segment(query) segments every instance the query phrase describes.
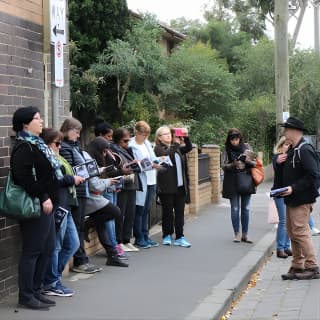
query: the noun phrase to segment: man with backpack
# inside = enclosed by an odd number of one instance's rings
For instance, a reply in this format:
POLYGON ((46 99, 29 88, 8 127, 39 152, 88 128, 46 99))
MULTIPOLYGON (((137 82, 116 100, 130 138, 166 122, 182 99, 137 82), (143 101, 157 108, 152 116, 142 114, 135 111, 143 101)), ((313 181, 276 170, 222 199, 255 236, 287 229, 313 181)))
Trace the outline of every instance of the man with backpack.
POLYGON ((282 280, 291 280, 296 279, 300 280, 320 278, 319 268, 312 239, 308 222, 313 206, 319 194, 318 190, 319 186, 319 159, 312 145, 306 142, 303 136, 305 130, 303 121, 293 117, 289 117, 283 125, 284 129, 284 136, 293 143, 288 152, 288 157, 284 164, 283 175, 282 180, 283 186, 289 188, 280 195, 284 197, 286 207, 286 221, 288 234, 291 240, 293 257, 288 273, 282 275, 282 280))

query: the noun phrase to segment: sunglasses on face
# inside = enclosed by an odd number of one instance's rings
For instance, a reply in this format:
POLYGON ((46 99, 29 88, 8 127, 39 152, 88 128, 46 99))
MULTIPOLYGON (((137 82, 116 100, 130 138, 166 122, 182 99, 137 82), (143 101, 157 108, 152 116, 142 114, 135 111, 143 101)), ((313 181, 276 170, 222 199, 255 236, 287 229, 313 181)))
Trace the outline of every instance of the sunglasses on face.
POLYGON ((53 142, 57 148, 61 146, 61 142, 59 141, 55 141, 53 142))
POLYGON ((129 139, 124 139, 122 141, 125 143, 127 143, 131 140, 129 139))

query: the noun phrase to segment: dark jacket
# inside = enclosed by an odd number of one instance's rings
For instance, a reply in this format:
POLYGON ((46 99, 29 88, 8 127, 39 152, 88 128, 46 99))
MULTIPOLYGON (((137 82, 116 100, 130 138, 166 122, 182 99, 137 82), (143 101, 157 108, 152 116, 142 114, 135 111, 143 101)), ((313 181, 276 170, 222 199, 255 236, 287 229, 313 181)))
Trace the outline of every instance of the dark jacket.
POLYGON ((187 198, 189 198, 189 187, 188 180, 187 163, 185 155, 192 150, 192 144, 189 137, 184 137, 185 145, 181 146, 175 143, 170 146, 161 143, 155 146, 154 151, 156 156, 169 156, 173 165, 160 170, 157 173, 157 190, 158 194, 175 194, 178 190, 177 172, 176 167, 175 152, 179 155, 181 159, 183 180, 183 184, 187 198))
MULTIPOLYGON (((225 198, 231 199, 234 195, 239 194, 237 187, 238 185, 238 179, 237 172, 239 171, 234 164, 234 160, 242 154, 246 149, 251 149, 248 144, 244 144, 242 149, 237 151, 227 152, 226 150, 222 153, 221 162, 221 167, 224 171, 223 184, 222 193, 222 197, 225 198), (232 156, 235 159, 231 159, 232 156)), ((250 172, 252 167, 255 165, 255 162, 248 160, 244 162, 245 167, 244 170, 251 174, 250 172)), ((249 194, 253 194, 257 191, 252 180, 252 186, 251 190, 249 194)))
POLYGON ((288 158, 284 164, 283 175, 283 186, 292 186, 293 192, 291 195, 284 198, 285 204, 292 207, 298 206, 304 204, 314 203, 319 195, 317 187, 318 172, 317 171, 317 156, 310 144, 304 144, 298 152, 299 145, 306 141, 302 138, 295 148, 290 148, 288 152, 288 158))
MULTIPOLYGON (((60 153, 69 163, 72 167, 77 166, 75 165, 83 164, 85 161, 82 151, 78 142, 68 141, 69 140, 64 140, 61 145, 60 153)), ((77 197, 84 198, 88 198, 89 196, 88 182, 87 181, 84 183, 80 184, 76 187, 77 197)))
POLYGON ((271 190, 283 187, 283 173, 284 163, 277 163, 277 159, 279 156, 279 154, 275 154, 272 159, 272 163, 274 171, 274 181, 271 190))
MULTIPOLYGON (((111 150, 117 154, 121 158, 122 162, 122 164, 125 164, 135 160, 134 157, 133 153, 130 147, 129 147, 125 149, 116 144, 111 144, 111 150)), ((129 179, 128 178, 127 180, 125 175, 124 178, 123 190, 142 190, 142 185, 139 176, 138 172, 136 172, 132 175, 134 176, 133 181, 129 179)))
POLYGON ((16 184, 22 186, 30 196, 39 198, 41 203, 45 201, 49 198, 53 201, 55 188, 56 187, 54 171, 50 163, 42 152, 34 145, 32 143, 17 141, 13 149, 10 161, 13 179, 16 184), (36 177, 36 181, 32 173, 32 168, 35 167, 36 177))

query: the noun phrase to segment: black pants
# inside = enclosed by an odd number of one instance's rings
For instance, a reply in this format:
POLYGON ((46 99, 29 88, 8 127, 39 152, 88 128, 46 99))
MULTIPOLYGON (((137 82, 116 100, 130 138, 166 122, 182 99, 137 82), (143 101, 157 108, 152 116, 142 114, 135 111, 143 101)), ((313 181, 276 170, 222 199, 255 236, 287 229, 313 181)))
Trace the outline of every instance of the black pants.
POLYGON ((85 248, 84 243, 84 228, 85 218, 84 213, 83 211, 85 198, 78 198, 78 207, 72 207, 72 211, 71 209, 73 219, 78 232, 78 233, 80 244, 79 248, 72 258, 74 258, 73 262, 74 266, 79 266, 88 263, 89 261, 84 248, 85 248))
POLYGON ((121 217, 115 220, 116 224, 116 235, 118 243, 129 243, 132 235, 133 230, 133 226, 135 214, 136 198, 136 190, 122 190, 118 195, 117 200, 117 204, 122 214, 121 217))
POLYGON ((95 227, 98 235, 99 241, 106 251, 108 256, 113 255, 117 253, 116 249, 110 245, 110 238, 107 231, 108 230, 105 225, 106 221, 114 219, 119 219, 121 215, 120 209, 109 201, 108 205, 100 209, 89 215, 89 219, 85 222, 88 223, 88 227, 95 227))
POLYGON ((162 208, 162 227, 163 237, 168 235, 172 235, 175 230, 176 238, 177 240, 183 236, 184 216, 184 212, 186 197, 184 187, 179 187, 177 193, 173 194, 159 194, 159 196, 162 208))
POLYGON ((47 215, 42 212, 40 218, 36 219, 32 219, 20 222, 20 228, 22 236, 22 249, 19 266, 19 302, 26 303, 36 295, 39 294, 44 278, 49 258, 55 247, 55 224, 53 214, 47 215))

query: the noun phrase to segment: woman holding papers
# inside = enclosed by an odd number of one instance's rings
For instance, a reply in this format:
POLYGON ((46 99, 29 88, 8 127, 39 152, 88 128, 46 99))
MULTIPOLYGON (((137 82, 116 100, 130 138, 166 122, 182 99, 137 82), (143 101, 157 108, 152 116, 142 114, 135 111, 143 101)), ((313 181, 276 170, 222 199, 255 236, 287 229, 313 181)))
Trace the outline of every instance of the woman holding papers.
POLYGON ((161 168, 162 166, 155 163, 157 159, 155 155, 151 144, 148 139, 151 130, 149 125, 144 121, 138 121, 135 126, 135 136, 130 139, 129 145, 132 149, 133 153, 135 159, 144 161, 151 165, 145 169, 149 169, 150 170, 141 171, 139 174, 142 185, 142 191, 136 191, 136 208, 133 231, 135 239, 135 245, 141 248, 147 248, 160 246, 157 242, 149 238, 149 229, 148 227, 149 213, 151 205, 156 193, 156 170, 152 168, 161 168))
MULTIPOLYGON (((286 224, 286 210, 283 197, 279 197, 275 196, 274 199, 277 209, 279 218, 279 222, 277 230, 276 240, 277 246, 277 258, 286 258, 292 255, 290 247, 290 240, 287 233, 286 224)), ((272 190, 282 187, 282 178, 283 164, 287 158, 287 152, 291 144, 283 135, 276 145, 274 149, 274 155, 272 161, 274 172, 274 181, 273 185, 272 190)))
MULTIPOLYGON (((90 263, 88 257, 85 252, 84 245, 84 228, 85 216, 83 210, 85 204, 85 200, 89 197, 88 181, 86 181, 76 187, 78 206, 71 208, 72 214, 79 236, 80 246, 74 257, 72 270, 75 272, 91 274, 102 270, 103 269, 90 263)), ((60 153, 69 163, 73 167, 77 165, 84 164, 86 160, 85 159, 79 143, 80 133, 82 129, 82 125, 81 122, 74 118, 71 117, 64 120, 60 130, 63 134, 63 141, 61 145, 60 153)))
POLYGON ((192 145, 188 136, 187 129, 182 128, 182 134, 176 135, 174 130, 167 126, 162 126, 156 130, 156 144, 154 149, 156 156, 169 156, 172 163, 162 170, 158 170, 157 181, 157 192, 158 192, 162 208, 162 226, 163 236, 162 245, 171 245, 172 243, 172 235, 175 231, 175 240, 172 245, 183 247, 191 247, 191 244, 185 239, 183 231, 184 221, 184 210, 186 201, 188 197, 188 176, 186 160, 184 155, 192 150, 192 145))

